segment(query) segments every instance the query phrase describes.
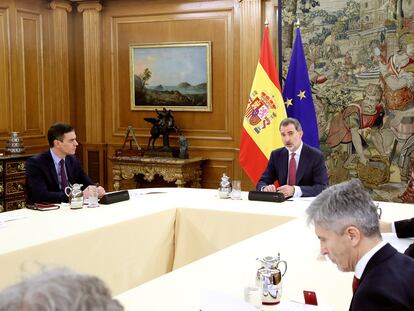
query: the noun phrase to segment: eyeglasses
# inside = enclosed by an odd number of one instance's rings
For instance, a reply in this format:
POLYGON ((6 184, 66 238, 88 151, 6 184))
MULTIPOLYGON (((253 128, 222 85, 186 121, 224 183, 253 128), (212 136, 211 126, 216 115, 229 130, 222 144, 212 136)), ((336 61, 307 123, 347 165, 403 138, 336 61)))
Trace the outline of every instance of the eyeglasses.
POLYGON ((379 203, 376 203, 376 210, 378 215, 378 219, 380 220, 382 215, 382 209, 383 208, 379 207, 379 203))

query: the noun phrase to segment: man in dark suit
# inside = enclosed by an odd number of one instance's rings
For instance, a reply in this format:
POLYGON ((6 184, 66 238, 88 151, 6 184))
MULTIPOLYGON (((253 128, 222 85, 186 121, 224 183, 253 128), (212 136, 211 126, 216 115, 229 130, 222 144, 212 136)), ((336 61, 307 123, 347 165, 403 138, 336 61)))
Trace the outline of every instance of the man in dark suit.
POLYGON ((65 193, 65 189, 68 185, 77 183, 83 185, 82 189, 84 193, 84 197, 88 198, 91 189, 98 191, 98 197, 104 196, 105 191, 102 187, 94 188, 89 186, 94 185, 84 171, 79 161, 75 156, 76 147, 78 146, 74 129, 70 125, 62 123, 56 123, 48 129, 48 140, 50 149, 38 155, 28 159, 26 163, 26 183, 28 199, 29 204, 47 202, 53 203, 68 202, 68 198, 65 193))
POLYGON ((358 179, 353 180, 332 186, 324 191, 313 200, 307 210, 308 222, 314 224, 316 234, 320 241, 321 254, 328 256, 337 266, 339 270, 347 272, 351 270, 355 272, 352 288, 354 294, 349 309, 353 311, 383 311, 388 310, 403 311, 414 310, 414 259, 400 253, 389 244, 383 241, 380 233, 377 209, 369 194, 358 179))
POLYGON ((280 122, 280 131, 282 140, 285 147, 272 151, 267 167, 257 184, 256 190, 273 192, 277 191, 283 193, 285 197, 308 197, 318 195, 321 191, 327 187, 328 183, 327 171, 323 155, 321 151, 302 142, 303 131, 300 122, 293 118, 286 118, 280 122), (277 181, 278 187, 274 186, 277 181))
MULTIPOLYGON (((397 221, 393 222, 395 223, 381 222, 380 225, 381 232, 391 232, 396 233, 397 237, 400 238, 405 238, 414 237, 414 218, 410 218, 412 219, 408 219, 397 221)), ((407 248, 404 253, 409 256, 414 258, 414 243, 407 248)))

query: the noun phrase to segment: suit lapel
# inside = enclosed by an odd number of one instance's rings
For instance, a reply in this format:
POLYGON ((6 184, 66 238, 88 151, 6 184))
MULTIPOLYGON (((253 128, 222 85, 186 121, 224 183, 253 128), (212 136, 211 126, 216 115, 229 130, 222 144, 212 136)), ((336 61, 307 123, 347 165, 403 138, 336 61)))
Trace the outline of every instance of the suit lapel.
POLYGON ((306 168, 306 164, 305 162, 308 157, 308 148, 303 142, 302 150, 300 155, 298 168, 296 174, 296 185, 300 185, 299 184, 304 175, 306 168))
POLYGON ((289 154, 287 149, 283 147, 281 159, 281 163, 278 164, 279 169, 278 167, 280 173, 279 180, 280 185, 286 185, 287 183, 288 162, 288 156, 289 154))
MULTIPOLYGON (((395 254, 398 251, 388 243, 384 246, 374 254, 368 262, 364 270, 360 280, 359 285, 360 287, 363 282, 363 281, 366 276, 370 271, 372 269, 379 264, 395 254)), ((353 295, 350 305, 349 310, 353 310, 352 309, 353 300, 355 295, 353 295)))
POLYGON ((397 250, 387 243, 386 245, 382 247, 379 251, 374 254, 368 262, 364 270, 360 280, 360 284, 362 283, 365 277, 370 271, 370 270, 376 266, 380 263, 386 260, 397 252, 397 250))
POLYGON ((67 174, 68 183, 72 184, 74 183, 73 168, 72 158, 70 156, 66 156, 65 159, 66 172, 67 174))
POLYGON ((57 189, 59 189, 59 183, 57 174, 52 155, 51 156, 50 151, 48 151, 47 155, 48 159, 46 163, 47 168, 49 171, 49 172, 53 179, 53 183, 54 182, 56 186, 57 184, 57 189))

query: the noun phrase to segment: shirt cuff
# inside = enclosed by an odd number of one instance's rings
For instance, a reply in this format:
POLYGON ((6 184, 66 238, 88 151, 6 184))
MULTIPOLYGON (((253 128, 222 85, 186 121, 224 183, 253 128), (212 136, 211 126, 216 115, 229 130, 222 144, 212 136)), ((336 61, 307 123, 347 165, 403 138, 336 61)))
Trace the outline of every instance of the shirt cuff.
POLYGON ((300 197, 302 196, 302 192, 300 187, 298 186, 294 186, 295 192, 294 190, 293 198, 300 197))
POLYGON ((396 234, 395 223, 396 222, 392 222, 391 225, 391 227, 392 233, 396 234))

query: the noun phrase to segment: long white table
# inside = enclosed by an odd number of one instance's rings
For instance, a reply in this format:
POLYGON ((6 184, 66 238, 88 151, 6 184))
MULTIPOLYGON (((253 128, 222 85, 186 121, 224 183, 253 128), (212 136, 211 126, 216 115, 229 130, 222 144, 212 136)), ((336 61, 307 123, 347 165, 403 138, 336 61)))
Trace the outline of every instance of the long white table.
MULTIPOLYGON (((246 200, 247 193, 243 193, 243 200, 237 201, 219 199, 216 190, 166 188, 168 189, 145 189, 133 191, 131 200, 95 209, 70 210, 67 206, 55 211, 42 212, 27 210, 14 211, 12 215, 21 215, 27 218, 5 223, 5 227, 0 229, 0 288, 18 281, 26 271, 33 269, 33 263, 65 265, 77 270, 96 274, 104 280, 128 310, 199 310, 201 293, 205 289, 211 289, 242 298, 246 274, 255 272, 257 268, 256 257, 280 253, 283 259, 288 261, 288 271, 284 278, 283 300, 302 300, 302 290, 315 290, 321 303, 332 306, 336 310, 347 310, 351 294, 350 285, 352 274, 339 272, 333 264, 319 258, 319 245, 312 228, 308 228, 304 222, 304 215, 310 199, 301 199, 279 203, 254 202, 246 200)), ((381 202, 384 220, 391 220, 412 217, 414 210, 413 206, 381 202)))
MULTIPOLYGON (((288 216, 270 215, 263 213, 252 214, 253 208, 242 201, 219 200, 212 191, 198 189, 168 189, 134 191, 135 196, 128 201, 92 209, 70 210, 66 204, 58 210, 50 211, 35 211, 26 209, 8 212, 8 216, 18 216, 26 218, 8 222, 0 231, 0 288, 13 284, 32 271, 37 270, 39 265, 64 265, 76 270, 95 274, 102 278, 110 287, 114 294, 118 294, 197 259, 292 219, 288 216)), ((261 211, 260 203, 256 203, 257 210, 261 211)))
MULTIPOLYGON (((244 192, 242 202, 228 201, 228 205, 237 205, 237 211, 228 206, 225 210, 231 209, 238 212, 252 212, 259 214, 291 216, 295 219, 207 256, 117 296, 127 310, 200 310, 200 297, 204 291, 217 291, 243 300, 243 290, 246 283, 246 275, 253 276, 257 268, 256 258, 281 252, 281 257, 288 262, 288 270, 283 280, 283 292, 282 301, 293 300, 303 302, 303 290, 311 290, 317 292, 318 300, 320 305, 328 306, 337 311, 348 310, 352 294, 351 289, 353 273, 343 273, 338 271, 337 267, 324 257, 320 256, 319 243, 313 231, 305 223, 305 210, 311 199, 298 199, 280 204, 248 201, 244 192)), ((414 209, 413 205, 380 202, 379 206, 383 209, 382 219, 388 221, 407 218, 414 216, 414 209)), ((409 239, 399 240, 388 234, 385 238, 395 244, 402 250, 411 242, 409 239)), ((196 205, 205 208, 212 202, 208 200, 200 200, 196 205)))

